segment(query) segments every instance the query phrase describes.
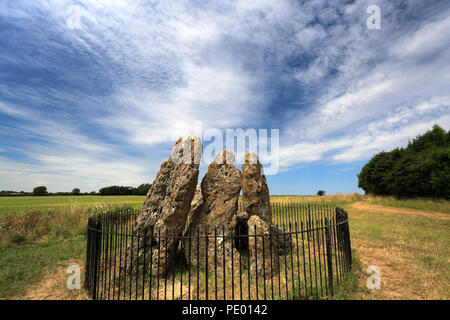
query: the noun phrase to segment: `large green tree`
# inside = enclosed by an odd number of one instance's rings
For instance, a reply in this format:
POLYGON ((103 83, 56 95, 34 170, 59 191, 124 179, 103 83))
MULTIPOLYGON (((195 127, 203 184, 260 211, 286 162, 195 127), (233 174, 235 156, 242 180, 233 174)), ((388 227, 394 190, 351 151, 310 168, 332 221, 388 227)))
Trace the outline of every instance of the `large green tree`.
POLYGON ((44 195, 48 195, 47 189, 46 186, 38 186, 33 189, 33 195, 40 196, 44 195))
POLYGON ((388 152, 381 152, 373 156, 371 160, 364 166, 358 176, 358 184, 367 194, 384 195, 391 195, 399 197, 429 197, 450 198, 450 131, 447 132, 436 124, 433 129, 417 137, 408 143, 406 148, 398 148, 388 152))

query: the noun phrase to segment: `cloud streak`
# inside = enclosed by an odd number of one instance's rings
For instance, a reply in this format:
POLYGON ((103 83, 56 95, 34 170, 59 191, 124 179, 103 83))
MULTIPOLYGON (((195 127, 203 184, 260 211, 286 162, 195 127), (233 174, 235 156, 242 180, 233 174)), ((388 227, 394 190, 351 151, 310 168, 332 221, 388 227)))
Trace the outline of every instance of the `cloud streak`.
POLYGON ((42 181, 55 190, 71 190, 74 184, 85 191, 113 183, 136 184, 151 180, 162 161, 168 157, 171 145, 178 136, 189 134, 200 122, 204 130, 211 128, 280 128, 280 164, 285 171, 316 163, 351 163, 368 159, 375 152, 400 146, 437 123, 449 129, 450 40, 448 36, 450 5, 445 0, 426 4, 418 0, 402 5, 387 1, 378 1, 382 15, 382 30, 366 29, 366 8, 374 1, 357 1, 345 3, 338 1, 204 1, 152 2, 144 1, 8 1, 0 2, 0 58, 2 62, 0 77, 0 143, 2 171, 0 189, 29 188, 42 181))

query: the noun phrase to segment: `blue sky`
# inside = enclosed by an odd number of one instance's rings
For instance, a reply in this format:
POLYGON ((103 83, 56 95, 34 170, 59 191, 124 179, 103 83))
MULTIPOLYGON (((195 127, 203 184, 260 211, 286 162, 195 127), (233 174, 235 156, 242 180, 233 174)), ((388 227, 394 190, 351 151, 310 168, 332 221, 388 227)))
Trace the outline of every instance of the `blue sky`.
MULTIPOLYGON (((406 145, 409 139, 430 129, 435 122, 450 130, 450 1, 255 1, 32 1, 0 0, 0 189, 31 191, 36 185, 46 185, 50 191, 69 191, 76 187, 88 192, 111 184, 132 185, 153 181, 161 162, 167 158, 176 138, 190 132, 194 123, 201 122, 203 129, 252 128, 279 128, 280 173, 268 176, 271 194, 314 194, 321 188, 329 194, 359 191, 356 174, 374 153, 406 145), (366 25, 368 5, 378 5, 381 10, 381 30, 369 30, 366 25)), ((201 174, 207 169, 203 164, 201 174)))

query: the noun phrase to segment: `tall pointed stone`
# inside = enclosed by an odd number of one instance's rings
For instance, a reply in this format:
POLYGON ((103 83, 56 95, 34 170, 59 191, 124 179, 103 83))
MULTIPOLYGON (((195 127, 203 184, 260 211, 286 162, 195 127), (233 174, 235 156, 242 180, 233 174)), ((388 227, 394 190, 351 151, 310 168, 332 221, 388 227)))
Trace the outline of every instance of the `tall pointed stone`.
POLYGON ((199 228, 201 232, 212 232, 215 230, 221 230, 223 226, 227 232, 231 229, 230 223, 237 212, 238 201, 241 188, 241 171, 234 166, 234 154, 227 150, 222 150, 215 158, 213 162, 209 165, 208 170, 202 181, 201 186, 203 198, 203 203, 202 208, 197 215, 193 216, 192 227, 199 228))
MULTIPOLYGON (((200 235, 208 234, 213 235, 215 231, 218 235, 229 236, 235 234, 238 203, 241 187, 241 171, 234 166, 235 157, 233 153, 227 150, 222 150, 215 158, 213 162, 209 165, 208 170, 202 181, 201 186, 203 200, 203 204, 196 214, 192 215, 192 220, 190 226, 190 232, 196 236, 198 231, 200 235)), ((204 247, 208 244, 203 241, 197 242, 194 237, 190 244, 186 244, 185 249, 186 257, 192 263, 196 263, 197 256, 194 254, 189 257, 186 249, 190 246, 195 249, 198 245, 199 254, 199 258, 203 257, 207 249, 204 247)), ((216 250, 222 250, 222 243, 232 244, 230 241, 223 241, 216 246, 216 250)))
POLYGON ((271 215, 269 191, 264 173, 263 172, 263 168, 255 153, 252 152, 245 154, 243 166, 242 167, 242 180, 243 202, 244 211, 250 216, 252 215, 256 215, 268 223, 271 223, 271 215))
POLYGON ((170 158, 162 163, 159 171, 147 194, 144 204, 138 217, 134 232, 135 236, 141 236, 139 241, 135 240, 129 246, 127 252, 128 268, 131 262, 141 256, 145 249, 152 251, 150 255, 153 260, 151 264, 155 272, 165 272, 172 264, 179 241, 173 238, 181 236, 188 216, 198 180, 199 166, 202 146, 199 137, 191 135, 186 138, 180 138, 174 145, 170 158), (147 238, 146 244, 141 238, 145 234, 147 238), (156 266, 160 267, 159 271, 156 266))
POLYGON ((264 173, 263 168, 255 153, 251 152, 245 155, 242 170, 243 207, 248 217, 247 225, 248 229, 248 251, 250 260, 251 272, 257 272, 262 275, 265 271, 267 274, 279 272, 279 261, 278 256, 286 253, 292 244, 290 236, 282 229, 272 223, 269 191, 264 173), (273 259, 271 268, 269 268, 267 262, 273 259))

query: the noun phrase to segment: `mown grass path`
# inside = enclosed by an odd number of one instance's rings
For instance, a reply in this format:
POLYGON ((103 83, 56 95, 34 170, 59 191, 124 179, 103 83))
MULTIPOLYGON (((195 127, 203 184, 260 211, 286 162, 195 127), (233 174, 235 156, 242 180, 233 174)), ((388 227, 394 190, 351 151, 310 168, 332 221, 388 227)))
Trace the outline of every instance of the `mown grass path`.
POLYGON ((372 204, 366 201, 360 201, 353 204, 352 207, 357 210, 361 211, 372 212, 379 212, 399 214, 419 215, 436 219, 450 220, 450 214, 442 212, 434 212, 426 211, 411 209, 403 208, 389 207, 381 205, 372 204))
POLYGON ((362 263, 362 273, 358 275, 361 289, 356 295, 355 299, 450 299, 450 293, 448 287, 450 280, 450 220, 448 214, 372 205, 362 201, 344 206, 349 213, 352 248, 357 250, 362 263), (369 265, 378 265, 381 270, 381 290, 365 290, 367 279, 370 275, 364 273, 369 265))

